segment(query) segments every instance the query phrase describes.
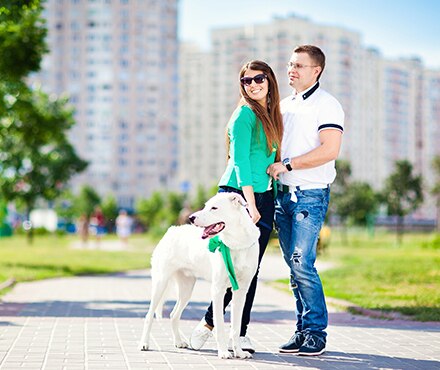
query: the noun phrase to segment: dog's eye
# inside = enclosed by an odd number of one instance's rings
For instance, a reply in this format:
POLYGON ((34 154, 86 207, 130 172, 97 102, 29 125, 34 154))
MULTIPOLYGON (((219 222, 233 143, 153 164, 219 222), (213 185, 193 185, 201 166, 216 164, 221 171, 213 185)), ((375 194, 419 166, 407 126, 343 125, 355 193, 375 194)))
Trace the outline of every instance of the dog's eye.
POLYGON ((211 210, 217 210, 219 208, 215 207, 211 207, 210 211, 211 210))

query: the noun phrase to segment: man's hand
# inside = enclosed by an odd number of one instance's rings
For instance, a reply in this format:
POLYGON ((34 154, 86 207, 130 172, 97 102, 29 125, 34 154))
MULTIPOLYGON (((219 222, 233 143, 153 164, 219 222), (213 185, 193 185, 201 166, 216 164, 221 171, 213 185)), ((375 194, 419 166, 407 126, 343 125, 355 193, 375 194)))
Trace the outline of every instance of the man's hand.
POLYGON ((288 172, 287 168, 284 166, 282 162, 275 162, 268 167, 267 172, 268 174, 276 180, 280 179, 279 178, 279 174, 283 173, 288 172))

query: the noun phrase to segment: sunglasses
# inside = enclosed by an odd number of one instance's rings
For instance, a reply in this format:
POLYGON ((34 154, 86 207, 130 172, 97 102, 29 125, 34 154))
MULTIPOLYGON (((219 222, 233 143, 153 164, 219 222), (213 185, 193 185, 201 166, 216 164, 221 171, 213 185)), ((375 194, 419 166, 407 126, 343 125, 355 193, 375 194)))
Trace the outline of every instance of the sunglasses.
POLYGON ((241 84, 248 86, 252 85, 252 81, 255 81, 256 84, 261 84, 266 80, 267 76, 268 75, 263 74, 259 74, 253 77, 242 77, 240 80, 241 84))

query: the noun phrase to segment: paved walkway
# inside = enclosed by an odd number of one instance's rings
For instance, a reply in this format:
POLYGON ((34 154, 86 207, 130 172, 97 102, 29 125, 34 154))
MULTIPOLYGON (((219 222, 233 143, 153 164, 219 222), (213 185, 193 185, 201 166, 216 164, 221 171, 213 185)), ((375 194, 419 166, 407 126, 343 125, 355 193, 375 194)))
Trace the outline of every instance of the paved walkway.
MULTIPOLYGON (((293 301, 289 293, 280 292, 261 282, 258 289, 249 334, 258 349, 252 360, 221 360, 217 358, 214 339, 210 340, 202 351, 173 348, 168 318, 154 323, 150 351, 145 352, 137 351, 137 345, 142 331, 142 319, 148 307, 151 286, 149 271, 136 271, 127 273, 104 276, 89 276, 55 279, 19 284, 3 298, 0 308, 0 370, 35 369, 55 370, 150 369, 282 369, 294 367, 301 369, 440 369, 440 323, 420 323, 397 320, 387 321, 357 316, 331 309, 327 352, 318 358, 306 358, 277 352, 278 345, 286 341, 294 331, 293 301)), ((192 301, 183 314, 182 330, 188 336, 208 306, 209 284, 198 280, 192 301)), ((261 280, 265 281, 287 276, 287 271, 279 255, 267 254, 263 260, 261 280)), ((173 302, 169 301, 165 307, 166 314, 171 311, 173 302)), ((328 266, 322 264, 317 267, 322 270, 328 266)))

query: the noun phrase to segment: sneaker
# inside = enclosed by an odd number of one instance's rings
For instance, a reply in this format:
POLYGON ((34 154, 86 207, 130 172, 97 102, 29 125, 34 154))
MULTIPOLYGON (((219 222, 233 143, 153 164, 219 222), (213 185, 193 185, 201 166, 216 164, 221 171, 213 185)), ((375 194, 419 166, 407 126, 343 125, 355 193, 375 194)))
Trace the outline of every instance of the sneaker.
MULTIPOLYGON (((249 337, 245 336, 240 336, 239 339, 242 350, 246 351, 252 354, 256 353, 255 352, 255 349, 249 337)), ((230 339, 229 341, 228 350, 232 351, 232 340, 230 339)))
POLYGON ((202 319, 193 331, 189 340, 190 347, 195 350, 197 350, 201 349, 208 339, 213 335, 212 330, 207 327, 206 320, 202 319))
POLYGON ((298 331, 292 336, 288 342, 284 344, 279 347, 279 352, 284 353, 297 353, 303 344, 305 339, 305 338, 304 334, 298 331))
POLYGON ((325 341, 318 337, 310 334, 308 334, 305 339, 303 345, 299 348, 298 355, 309 356, 316 356, 320 355, 325 352, 325 341))
POLYGON ((252 354, 255 353, 255 348, 252 343, 249 337, 245 336, 239 337, 242 350, 246 351, 252 354))

